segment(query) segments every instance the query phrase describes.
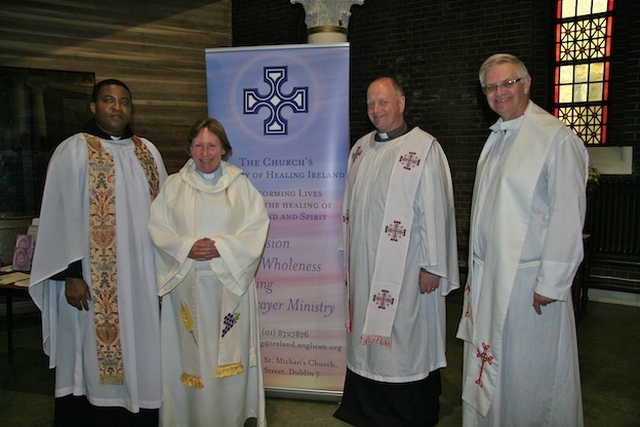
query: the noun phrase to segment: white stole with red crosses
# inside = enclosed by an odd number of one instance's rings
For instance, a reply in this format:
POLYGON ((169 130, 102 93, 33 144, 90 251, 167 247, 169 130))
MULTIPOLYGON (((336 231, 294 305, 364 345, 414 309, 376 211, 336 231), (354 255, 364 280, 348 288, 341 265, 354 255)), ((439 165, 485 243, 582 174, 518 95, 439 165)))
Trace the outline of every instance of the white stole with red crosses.
POLYGON ((392 347, 391 336, 404 275, 404 267, 409 245, 413 216, 413 206, 427 156, 433 141, 425 141, 422 137, 414 138, 408 133, 406 141, 402 145, 391 173, 385 206, 384 217, 380 232, 369 298, 362 335, 360 340, 362 344, 377 344, 392 347))

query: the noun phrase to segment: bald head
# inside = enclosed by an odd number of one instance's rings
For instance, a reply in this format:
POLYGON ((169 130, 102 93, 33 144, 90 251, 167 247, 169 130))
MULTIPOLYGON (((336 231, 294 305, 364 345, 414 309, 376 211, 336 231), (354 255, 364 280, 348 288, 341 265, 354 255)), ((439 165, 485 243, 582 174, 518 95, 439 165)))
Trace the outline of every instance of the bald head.
POLYGON ((386 133, 401 126, 404 122, 405 97, 402 88, 396 80, 389 77, 383 77, 375 80, 370 84, 367 93, 367 113, 370 120, 380 133, 386 133))

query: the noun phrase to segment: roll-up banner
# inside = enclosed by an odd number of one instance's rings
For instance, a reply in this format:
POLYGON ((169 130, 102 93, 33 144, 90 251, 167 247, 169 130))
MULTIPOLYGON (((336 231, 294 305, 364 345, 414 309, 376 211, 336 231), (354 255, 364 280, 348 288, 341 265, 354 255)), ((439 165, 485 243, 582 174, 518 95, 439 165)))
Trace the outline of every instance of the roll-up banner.
POLYGON ((261 264, 256 277, 259 302, 261 354, 267 393, 271 395, 298 395, 332 399, 341 395, 346 365, 343 254, 338 250, 341 222, 341 206, 349 147, 349 44, 326 45, 288 45, 211 49, 206 51, 208 114, 223 123, 234 152, 228 161, 240 167, 263 196, 271 221, 269 235, 261 264))

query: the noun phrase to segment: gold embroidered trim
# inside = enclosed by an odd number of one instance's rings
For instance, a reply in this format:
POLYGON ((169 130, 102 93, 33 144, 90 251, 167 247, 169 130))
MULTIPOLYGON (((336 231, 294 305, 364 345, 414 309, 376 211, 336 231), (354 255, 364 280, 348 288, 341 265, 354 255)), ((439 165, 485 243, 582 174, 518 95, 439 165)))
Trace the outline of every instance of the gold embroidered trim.
POLYGON ((154 200, 159 191, 159 175, 157 165, 152 154, 146 145, 137 136, 133 136, 132 139, 134 143, 135 151, 136 156, 139 160, 148 180, 150 189, 151 200, 154 200))
POLYGON ((181 317, 186 330, 189 332, 193 339, 196 346, 199 346, 194 332, 194 323, 191 316, 190 312, 188 308, 185 304, 181 302, 181 317))
POLYGON ((238 362, 239 363, 232 363, 227 365, 219 366, 217 368, 215 375, 216 378, 223 378, 239 374, 245 371, 243 364, 238 362))
POLYGON ((203 388, 204 386, 203 382, 201 378, 190 374, 184 373, 183 373, 180 378, 182 383, 187 386, 194 388, 203 388))
MULTIPOLYGON (((98 363, 101 384, 123 384, 124 372, 121 347, 117 293, 116 228, 115 170, 112 156, 105 151, 98 137, 84 133, 88 148, 89 214, 91 276, 94 306, 94 321, 96 334, 98 363)), ((151 152, 138 137, 134 135, 134 151, 143 169, 149 183, 151 201, 157 196, 159 189, 159 175, 157 166, 151 152)))
POLYGON ((85 134, 88 146, 89 214, 91 275, 94 307, 94 318, 97 346, 98 365, 101 384, 123 384, 123 365, 118 312, 116 248, 115 180, 115 170, 112 156, 105 151, 97 137, 85 134))

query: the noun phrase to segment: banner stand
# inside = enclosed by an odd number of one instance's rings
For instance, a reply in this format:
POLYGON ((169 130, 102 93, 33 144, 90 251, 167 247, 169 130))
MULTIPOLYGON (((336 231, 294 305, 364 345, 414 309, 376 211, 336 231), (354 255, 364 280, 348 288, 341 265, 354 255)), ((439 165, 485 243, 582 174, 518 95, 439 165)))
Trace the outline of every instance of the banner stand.
POLYGON ((346 175, 349 146, 349 43, 324 45, 286 45, 212 49, 205 51, 209 116, 218 119, 224 126, 233 149, 229 162, 239 166, 263 196, 271 220, 269 234, 260 267, 256 276, 259 304, 261 353, 266 391, 268 396, 340 401, 346 369, 346 330, 345 326, 343 256, 340 250, 341 207, 346 175))

